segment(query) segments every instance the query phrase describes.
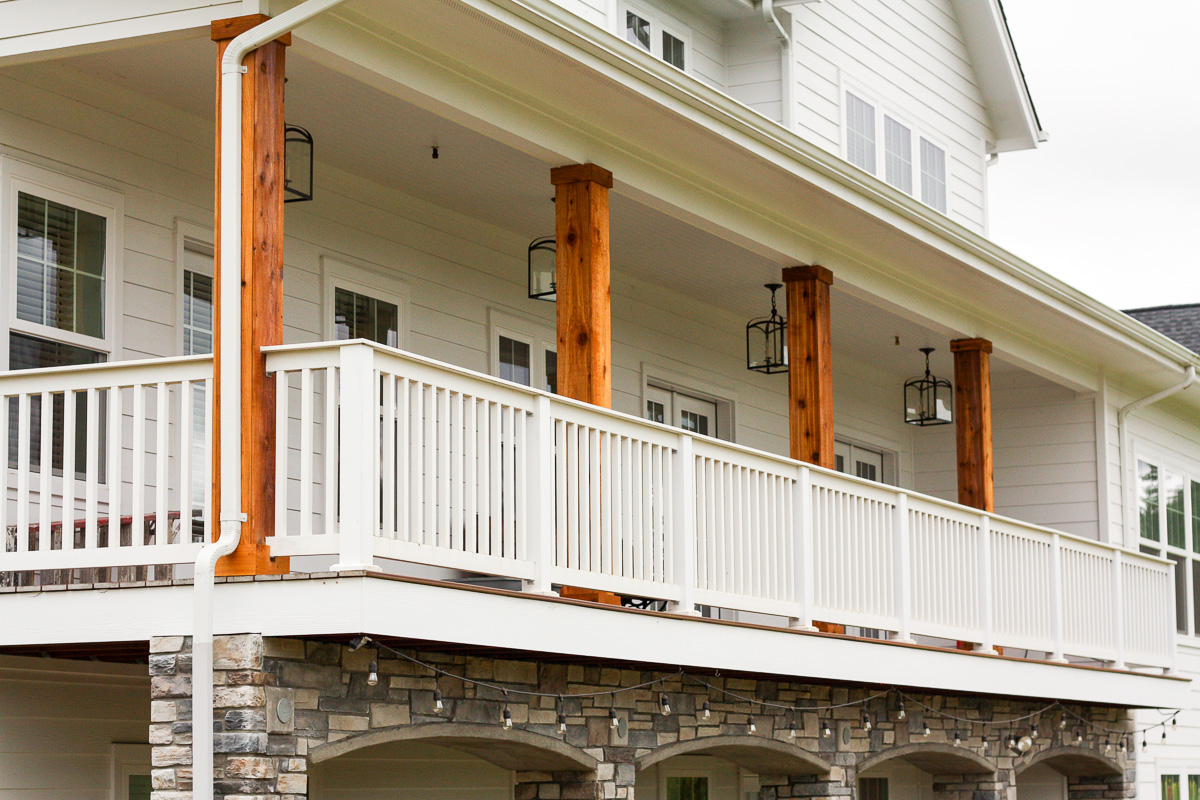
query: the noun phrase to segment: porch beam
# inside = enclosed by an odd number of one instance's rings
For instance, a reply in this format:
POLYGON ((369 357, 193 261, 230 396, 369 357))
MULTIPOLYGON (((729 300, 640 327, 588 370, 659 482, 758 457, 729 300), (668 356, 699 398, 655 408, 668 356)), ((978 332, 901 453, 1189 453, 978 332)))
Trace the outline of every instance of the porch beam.
POLYGON ((609 191, 613 184, 612 173, 594 164, 584 163, 551 169, 551 182, 555 187, 556 231, 557 346, 559 394, 609 409, 612 404, 611 310, 609 224, 609 191))
POLYGON ((993 346, 987 339, 974 338, 951 341, 951 350, 954 355, 955 382, 954 386, 955 402, 958 498, 959 503, 988 512, 994 512, 992 413, 990 385, 990 356, 993 346))
POLYGON ((832 271, 817 265, 787 267, 783 272, 787 303, 787 333, 789 381, 789 424, 790 454, 792 458, 831 469, 835 467, 832 374, 830 288, 833 282, 832 271))
MULTIPOLYGON (((251 52, 243 62, 248 70, 243 78, 242 173, 242 260, 243 266, 241 368, 242 509, 247 515, 238 549, 217 563, 216 575, 278 574, 289 572, 288 558, 272 559, 265 539, 274 534, 275 443, 275 385, 266 372, 262 346, 282 344, 284 195, 284 104, 285 50, 291 36, 284 36, 251 52)), ((264 14, 213 21, 210 36, 217 44, 217 113, 215 254, 214 397, 214 430, 220 431, 220 336, 221 227, 220 210, 220 62, 231 39, 268 19, 264 14)), ((220 509, 220 436, 213 436, 213 509, 220 509)))

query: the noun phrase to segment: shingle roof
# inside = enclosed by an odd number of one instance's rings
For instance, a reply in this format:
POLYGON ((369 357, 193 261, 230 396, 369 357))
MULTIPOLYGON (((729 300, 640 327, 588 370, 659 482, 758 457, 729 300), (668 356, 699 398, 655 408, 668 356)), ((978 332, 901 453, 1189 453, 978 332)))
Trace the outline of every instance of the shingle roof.
POLYGON ((1193 351, 1200 352, 1200 303, 1192 304, 1171 305, 1125 310, 1126 313, 1150 327, 1155 329, 1193 351))

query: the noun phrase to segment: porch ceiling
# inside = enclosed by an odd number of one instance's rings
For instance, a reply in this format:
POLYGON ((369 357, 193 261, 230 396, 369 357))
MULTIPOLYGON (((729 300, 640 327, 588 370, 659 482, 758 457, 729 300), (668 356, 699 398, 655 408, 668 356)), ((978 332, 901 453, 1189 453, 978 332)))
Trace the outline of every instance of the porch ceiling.
MULTIPOLYGON (((331 167, 499 228, 498 246, 523 259, 524 242, 553 232, 554 216, 549 170, 555 163, 553 155, 528 153, 316 62, 294 50, 288 52, 288 119, 309 129, 314 136, 317 164, 315 200, 305 212, 322 213, 321 167, 331 167), (438 147, 439 158, 432 158, 432 147, 438 147)), ((610 197, 614 281, 629 277, 705 303, 726 317, 731 336, 740 336, 743 321, 765 312, 767 296, 762 284, 779 280, 780 269, 794 262, 779 252, 757 252, 622 193, 620 184, 610 197)), ((833 336, 835 351, 901 381, 920 370, 919 346, 935 346, 934 369, 943 375, 953 372, 947 341, 972 332, 956 331, 923 320, 900 305, 839 282, 833 292, 833 336)), ((214 98, 214 49, 208 39, 194 39, 91 54, 62 61, 64 67, 91 75, 195 116, 197 126, 212 135, 214 98)), ((992 364, 995 374, 1022 370, 998 353, 992 364)))

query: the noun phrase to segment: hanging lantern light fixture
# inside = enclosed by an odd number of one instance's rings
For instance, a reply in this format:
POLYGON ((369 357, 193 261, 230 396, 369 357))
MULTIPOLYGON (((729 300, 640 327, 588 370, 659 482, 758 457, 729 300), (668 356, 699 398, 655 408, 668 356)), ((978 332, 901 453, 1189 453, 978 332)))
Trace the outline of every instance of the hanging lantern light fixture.
POLYGON ((771 311, 769 316, 751 320, 746 327, 747 369, 770 374, 786 371, 788 366, 786 343, 786 320, 778 313, 775 296, 778 289, 782 288, 782 284, 770 283, 764 285, 771 293, 771 311))
POLYGON ((556 302, 556 238, 551 236, 534 239, 528 247, 528 298, 556 302))
POLYGON ((285 170, 284 203, 293 202, 310 201, 313 197, 313 138, 307 130, 299 126, 288 124, 285 128, 285 139, 284 162, 285 170))
POLYGON ((934 377, 930 372, 929 357, 936 348, 924 347, 919 350, 925 354, 925 370, 924 375, 912 379, 904 384, 905 408, 905 422, 912 425, 927 426, 947 424, 952 423, 952 386, 948 380, 934 377))

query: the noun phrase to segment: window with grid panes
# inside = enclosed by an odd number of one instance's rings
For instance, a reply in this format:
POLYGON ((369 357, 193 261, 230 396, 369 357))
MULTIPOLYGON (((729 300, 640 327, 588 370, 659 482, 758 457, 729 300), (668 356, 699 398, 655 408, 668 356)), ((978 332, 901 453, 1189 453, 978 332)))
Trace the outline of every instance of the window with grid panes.
POLYGON ((334 294, 334 327, 337 340, 364 339, 392 347, 399 347, 399 309, 396 304, 382 300, 351 290, 337 287, 334 294))
POLYGON ((948 210, 948 184, 946 151, 926 135, 922 135, 913 125, 903 121, 903 115, 894 114, 859 90, 846 90, 845 95, 845 157, 852 164, 883 179, 890 185, 943 213, 948 210))
POLYGON ((1175 564, 1175 610, 1178 631, 1187 634, 1200 634, 1200 474, 1191 475, 1144 458, 1137 461, 1137 493, 1140 552, 1167 558, 1175 564))

